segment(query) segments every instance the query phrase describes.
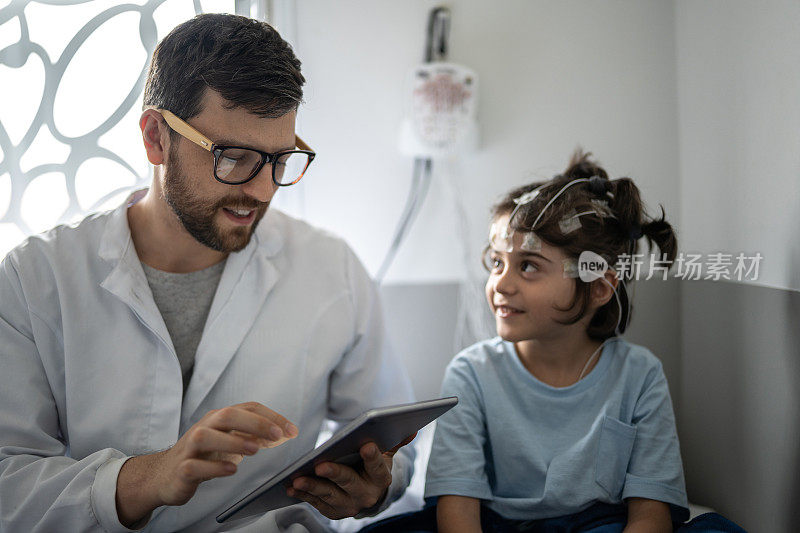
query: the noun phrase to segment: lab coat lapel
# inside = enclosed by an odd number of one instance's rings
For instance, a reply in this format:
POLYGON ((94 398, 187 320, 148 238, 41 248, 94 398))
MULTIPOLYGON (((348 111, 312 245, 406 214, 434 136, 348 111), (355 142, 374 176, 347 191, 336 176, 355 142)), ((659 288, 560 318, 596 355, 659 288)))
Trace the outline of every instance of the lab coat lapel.
MULTIPOLYGON (((181 427, 185 428, 193 415, 223 372, 239 348, 261 310, 268 295, 278 280, 279 274, 269 257, 280 249, 281 239, 275 227, 271 227, 261 234, 257 233, 247 247, 240 252, 229 255, 197 350, 193 374, 184 398, 181 427)), ((261 224, 270 224, 265 219, 261 224)))
POLYGON ((103 288, 129 306, 142 323, 156 335, 174 355, 175 351, 171 339, 162 316, 155 303, 132 240, 127 220, 127 204, 123 204, 113 213, 101 239, 99 250, 99 256, 113 265, 111 272, 100 284, 103 288))

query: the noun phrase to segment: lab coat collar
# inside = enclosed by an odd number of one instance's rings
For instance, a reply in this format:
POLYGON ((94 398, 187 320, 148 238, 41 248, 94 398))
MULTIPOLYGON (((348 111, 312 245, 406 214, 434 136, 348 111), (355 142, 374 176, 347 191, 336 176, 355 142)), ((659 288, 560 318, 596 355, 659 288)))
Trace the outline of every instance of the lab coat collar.
MULTIPOLYGON (((280 220, 272 211, 268 211, 249 243, 243 250, 229 254, 196 353, 193 374, 183 399, 181 428, 185 429, 188 422, 219 378, 238 349, 279 277, 278 270, 270 259, 279 253, 283 246, 283 237, 278 227, 280 220)), ((157 334, 174 354, 174 349, 162 317, 153 300, 130 234, 127 217, 127 208, 144 195, 143 191, 137 191, 125 203, 112 213, 100 242, 99 253, 101 258, 114 264, 112 271, 102 283, 103 287, 129 305, 144 324, 157 334)), ((182 386, 179 373, 176 377, 176 386, 182 386)))
POLYGON ((112 269, 100 285, 130 307, 142 323, 154 333, 171 351, 175 353, 168 330, 154 301, 131 237, 127 217, 127 207, 143 196, 145 191, 136 191, 125 203, 109 214, 109 218, 100 241, 99 256, 112 265, 112 269))

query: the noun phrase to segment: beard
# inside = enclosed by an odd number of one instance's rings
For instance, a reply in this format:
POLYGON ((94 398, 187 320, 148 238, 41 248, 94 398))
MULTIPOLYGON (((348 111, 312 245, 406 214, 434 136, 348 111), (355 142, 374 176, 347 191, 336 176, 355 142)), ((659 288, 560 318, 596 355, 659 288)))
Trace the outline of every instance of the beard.
POLYGON ((214 202, 198 197, 193 193, 190 181, 183 173, 177 153, 177 144, 173 143, 168 154, 168 160, 163 189, 163 197, 187 232, 200 243, 216 251, 227 253, 240 251, 247 246, 257 226, 269 206, 269 202, 263 203, 247 197, 233 196, 226 196, 214 202), (231 207, 239 209, 256 210, 254 220, 249 226, 242 226, 223 228, 216 221, 217 215, 223 207, 231 207))

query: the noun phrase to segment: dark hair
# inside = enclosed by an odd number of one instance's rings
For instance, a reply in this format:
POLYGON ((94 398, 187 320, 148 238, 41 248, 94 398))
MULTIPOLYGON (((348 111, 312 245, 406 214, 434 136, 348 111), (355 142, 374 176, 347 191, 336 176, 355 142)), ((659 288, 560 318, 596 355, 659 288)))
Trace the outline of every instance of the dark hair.
MULTIPOLYGON (((565 185, 576 179, 585 178, 591 180, 567 188, 546 210, 536 226, 535 233, 542 240, 563 250, 567 256, 577 259, 582 251, 590 250, 602 256, 613 268, 622 254, 637 254, 639 237, 645 236, 650 248, 657 246, 665 263, 671 265, 677 255, 677 237, 672 227, 666 220, 662 205, 660 218, 652 219, 647 216, 637 187, 629 177, 610 180, 606 171, 591 159, 591 154, 578 149, 573 155, 566 170, 547 182, 532 183, 512 190, 492 209, 492 219, 511 213, 516 206, 514 199, 543 185, 534 200, 521 206, 511 222, 511 228, 520 231, 529 231, 544 207, 565 185), (591 215, 581 216, 579 229, 564 234, 559 223, 565 218, 586 211, 593 211, 591 215), (599 216, 604 200, 608 202, 606 216, 599 216)), ((609 302, 598 309, 590 322, 587 332, 591 338, 603 340, 614 335, 620 312, 617 303, 613 297, 609 302)), ((574 324, 585 316, 590 300, 590 284, 576 277, 576 294, 567 311, 577 308, 576 313, 564 324, 574 324)), ((624 332, 628 322, 629 295, 623 283, 617 290, 622 308, 619 333, 624 332)), ((631 272, 624 272, 621 280, 632 281, 631 272)))
POLYGON ((268 24, 241 16, 226 14, 202 14, 175 27, 157 46, 152 57, 144 92, 144 105, 167 109, 183 119, 191 118, 202 112, 202 101, 206 88, 215 90, 234 107, 241 107, 254 114, 266 118, 276 118, 296 109, 302 100, 302 86, 305 80, 300 71, 301 63, 295 56, 290 45, 268 24))

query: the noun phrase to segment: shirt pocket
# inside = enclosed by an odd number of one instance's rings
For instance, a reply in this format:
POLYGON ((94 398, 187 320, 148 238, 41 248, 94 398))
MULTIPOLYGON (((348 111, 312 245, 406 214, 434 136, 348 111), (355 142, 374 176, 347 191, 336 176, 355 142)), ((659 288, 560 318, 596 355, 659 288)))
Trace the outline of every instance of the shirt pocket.
POLYGON ((625 423, 612 417, 604 416, 599 441, 596 461, 595 480, 613 499, 619 500, 621 495, 634 442, 637 427, 625 423))

